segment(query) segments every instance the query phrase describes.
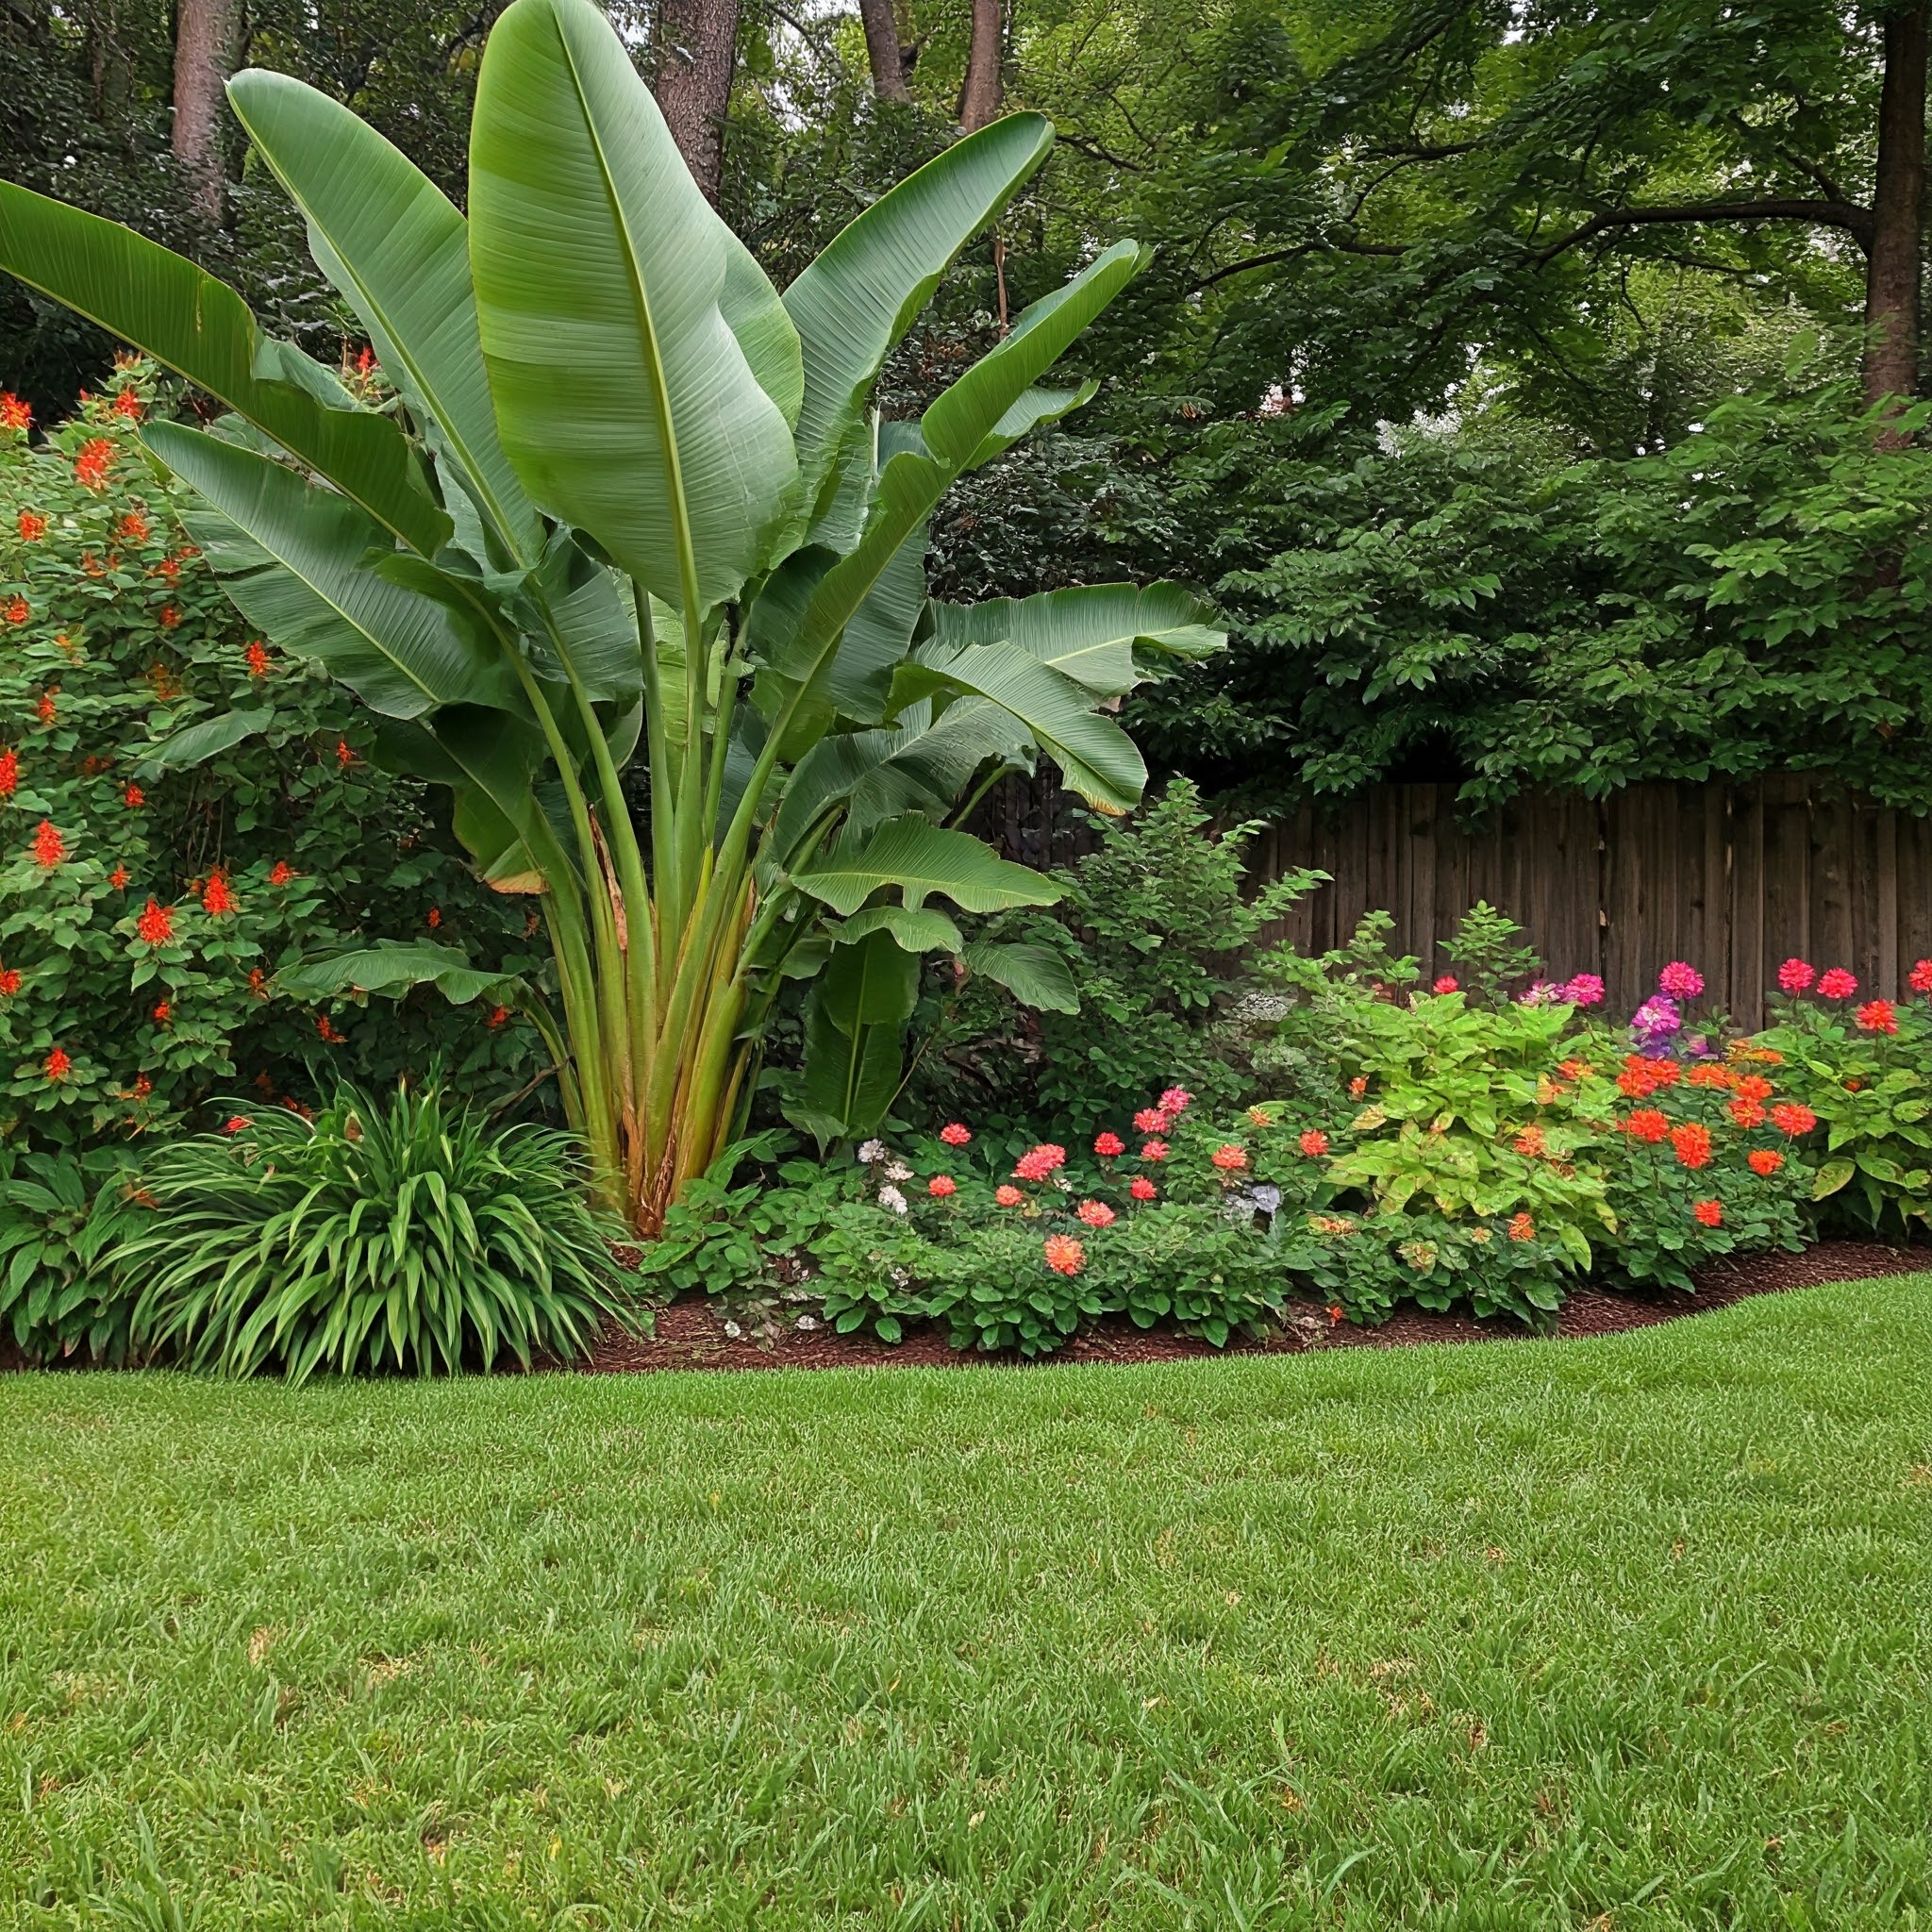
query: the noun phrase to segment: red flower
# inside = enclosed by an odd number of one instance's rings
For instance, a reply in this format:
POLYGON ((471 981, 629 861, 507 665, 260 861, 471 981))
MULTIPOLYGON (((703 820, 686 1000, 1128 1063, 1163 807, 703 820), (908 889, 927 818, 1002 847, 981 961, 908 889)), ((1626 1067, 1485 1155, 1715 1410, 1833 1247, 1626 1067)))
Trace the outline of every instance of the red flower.
POLYGON ((1782 991, 1793 995, 1811 988, 1816 978, 1815 969, 1804 959, 1793 957, 1783 962, 1778 971, 1778 982, 1782 991))
POLYGON ((1050 1143, 1043 1143, 1031 1148, 1016 1164, 1014 1172, 1017 1178, 1031 1182, 1041 1182, 1065 1163, 1065 1148, 1050 1143))
POLYGON ((1456 992, 1459 990, 1457 980, 1452 975, 1443 974, 1433 982, 1432 991, 1440 996, 1456 992))
POLYGON ((0 798, 11 795, 17 788, 19 774, 19 765, 17 754, 11 747, 0 749, 0 798))
POLYGON ((1641 1108, 1632 1111, 1621 1124, 1623 1131, 1634 1139, 1649 1144, 1655 1144, 1662 1141, 1670 1131, 1670 1124, 1665 1115, 1657 1108, 1641 1108))
POLYGON ((1349 1091, 1351 1097, 1359 1098, 1366 1093, 1368 1083, 1367 1076, 1358 1074, 1349 1081, 1349 1091))
POLYGON ((1024 1196, 1019 1189, 1009 1184, 1002 1184, 995 1190, 994 1198, 997 1205, 1007 1208, 1018 1207, 1023 1202, 1024 1196))
POLYGON ((268 998, 267 986, 267 975, 262 968, 251 968, 247 975, 247 988, 252 997, 264 1000, 268 998))
POLYGON ((11 391, 0 391, 0 428, 24 431, 31 425, 32 412, 29 405, 11 391))
POLYGON ((50 725, 57 722, 58 688, 55 687, 43 691, 37 702, 36 709, 39 720, 44 725, 50 725))
POLYGON ((1691 1210, 1694 1219, 1702 1225, 1708 1228, 1716 1228, 1722 1224, 1724 1217, 1722 1204, 1717 1199, 1706 1199, 1694 1203, 1691 1210))
POLYGON ((1164 1161, 1169 1156, 1170 1150, 1169 1144, 1165 1141, 1157 1138, 1148 1140, 1141 1148, 1141 1158, 1145 1160, 1155 1162, 1164 1161))
POLYGON ((62 1048, 56 1046, 48 1054, 43 1064, 44 1074, 51 1083, 65 1080, 72 1069, 72 1059, 62 1048))
POLYGON ((1881 999, 1876 999, 1858 1007, 1855 1016, 1856 1024, 1860 1030, 1890 1035, 1897 1034, 1898 1026, 1894 1008, 1890 1002, 1881 999))
POLYGON ((1680 1077, 1681 1070, 1677 1062, 1673 1059, 1665 1058, 1650 1062, 1653 1080, 1657 1086, 1667 1088, 1676 1085, 1680 1077))
POLYGON ((1686 1123, 1672 1130, 1670 1139, 1679 1163, 1693 1171, 1707 1165, 1712 1156, 1712 1142, 1709 1130, 1699 1123, 1686 1123))
POLYGON ((177 626, 181 620, 181 612, 171 604, 163 607, 158 614, 158 622, 162 627, 171 629, 177 626))
POLYGON ((138 809, 143 808, 146 802, 143 791, 138 784, 130 782, 125 788, 124 793, 124 802, 129 809, 138 809))
POLYGON ((1844 968, 1831 968, 1819 978, 1817 989, 1821 996, 1832 1000, 1849 999, 1857 991, 1858 983, 1855 975, 1844 968))
POLYGON ((1158 1105, 1160 1110, 1171 1118, 1176 1118, 1191 1104, 1193 1097, 1188 1091, 1176 1085, 1163 1091, 1158 1097, 1158 1105))
POLYGON ((272 869, 267 881, 273 887, 285 886, 297 876, 294 871, 286 861, 278 860, 272 869))
POLYGON ((1329 1305, 1326 1310, 1331 1323, 1331 1326, 1338 1325, 1345 1319, 1346 1309, 1341 1305, 1329 1305))
POLYGON ((152 1019, 158 1025, 166 1026, 171 1024, 172 1014, 172 1007, 169 1001, 164 1000, 158 1003, 153 1009, 152 1019))
POLYGON ((218 917, 237 909, 237 903, 222 872, 218 870, 210 873, 202 899, 203 909, 211 917, 218 917))
POLYGON ((145 541, 151 534, 150 526, 146 518, 138 511, 130 511, 121 518, 116 526, 116 533, 123 538, 135 541, 145 541))
POLYGON ((1136 1176, 1129 1184, 1128 1191, 1133 1199, 1141 1202, 1150 1202, 1158 1198, 1158 1190, 1154 1182, 1145 1176, 1136 1176))
POLYGON ((427 913, 426 922, 429 930, 435 930, 441 926, 442 915, 439 907, 432 907, 427 913))
POLYGON ((137 921, 137 932, 140 939, 150 945, 158 947, 171 942, 173 939, 172 908, 163 908, 151 896, 137 921))
POLYGON ((1740 1094, 1727 1103, 1727 1111, 1732 1119, 1740 1127, 1749 1130, 1760 1126, 1767 1116, 1762 1102, 1740 1094))
POLYGON ((75 460, 75 478, 85 487, 97 491, 104 487, 117 453, 112 442, 103 438, 92 438, 84 442, 75 460))
POLYGON ((116 890, 125 890, 129 881, 129 874, 125 865, 117 864, 109 877, 110 886, 116 890))
POLYGON ((1543 1131, 1540 1126, 1531 1125, 1516 1138, 1512 1144, 1515 1152, 1526 1158, 1540 1158, 1547 1151, 1543 1131))
POLYGON ((1085 1263, 1085 1251, 1079 1240, 1064 1235, 1048 1236, 1043 1245, 1043 1255, 1047 1266, 1055 1272, 1068 1277, 1077 1274, 1085 1263))
POLYGON ((1751 1152, 1747 1157, 1747 1163, 1754 1173, 1767 1178, 1776 1174, 1784 1163, 1784 1156, 1775 1150, 1758 1149, 1751 1152))
POLYGON ((1216 1148, 1209 1157, 1212 1164, 1223 1173, 1231 1174, 1245 1170, 1248 1164, 1248 1157, 1245 1150, 1238 1144, 1228 1143, 1216 1148))
POLYGON ((129 421, 139 420, 142 412, 142 405, 138 394, 131 388, 123 388, 115 396, 111 408, 115 413, 129 421))
MULTIPOLYGON (((140 1073, 129 1091, 127 1097, 139 1100, 145 1099, 152 1093, 153 1086, 151 1079, 145 1073, 140 1073)), ((155 1205, 151 1200, 148 1205, 155 1205)))
POLYGON ((505 1006, 493 1006, 487 1017, 486 1025, 491 1029, 499 1028, 508 1023, 510 1017, 510 1009, 505 1006))
POLYGON ((48 821, 43 819, 36 830, 32 848, 36 864, 42 870, 51 870, 58 866, 67 855, 63 835, 48 821))
POLYGON ((1932 992, 1932 958, 1916 961, 1908 975, 1908 985, 1912 991, 1920 992, 1932 992))
POLYGON ((220 1131, 226 1135, 233 1136, 247 1130, 252 1124, 252 1117, 240 1115, 229 1117, 220 1131))
POLYGON ((317 1016, 317 1029, 319 1037, 326 1043, 334 1044, 344 1043, 347 1038, 337 1030, 326 1014, 322 1014, 317 1016))
POLYGON ((26 624, 31 614, 30 607, 24 596, 17 594, 5 607, 5 614, 8 622, 17 625, 26 624))
POLYGON ((1801 1136, 1812 1130, 1817 1124, 1816 1115, 1808 1107, 1793 1102, 1780 1102, 1771 1108, 1771 1117, 1774 1124, 1780 1132, 1791 1137, 1801 1136))
POLYGON ((1315 1128, 1310 1128, 1303 1131, 1299 1138, 1300 1150, 1304 1155, 1313 1158, 1324 1156, 1329 1151, 1329 1140, 1324 1131, 1315 1128))
POLYGON ((339 739, 335 754, 339 767, 347 768, 355 759, 355 754, 345 740, 339 739))
POLYGON ((1535 1239, 1535 1227, 1531 1216, 1526 1212, 1519 1212, 1511 1217, 1507 1224, 1508 1239, 1517 1241, 1527 1241, 1535 1239))
POLYGON ((927 1192, 932 1197, 941 1199, 949 1197, 957 1191, 957 1183, 950 1175, 940 1174, 932 1177, 927 1184, 927 1192))
POLYGON ((22 984, 22 975, 17 969, 0 969, 0 996, 11 996, 18 991, 22 984))
POLYGON ((946 1145, 957 1148, 969 1144, 973 1138, 969 1129, 959 1123, 950 1123, 941 1130, 938 1138, 946 1145))
POLYGON ((1774 1088, 1770 1080, 1759 1074, 1749 1074, 1740 1079, 1737 1086, 1737 1092, 1740 1098, 1757 1101, 1768 1100, 1774 1093, 1774 1088))
POLYGON ((17 520, 19 534, 23 541, 31 542, 43 540, 47 527, 47 520, 45 516, 33 511, 21 511, 17 520))
POLYGON ((1133 1124, 1137 1131, 1145 1134, 1164 1135, 1172 1130, 1173 1123, 1171 1117, 1158 1108, 1142 1108, 1135 1114, 1133 1124))
POLYGON ((1104 1158, 1115 1158, 1125 1152, 1125 1144, 1120 1137, 1110 1131, 1105 1131, 1097 1136, 1093 1144, 1095 1154, 1104 1158))
POLYGON ((1104 1228, 1112 1224, 1116 1218, 1114 1209, 1106 1204, 1095 1200, 1088 1200, 1082 1202, 1075 1210, 1077 1218, 1084 1224, 1094 1228, 1104 1228))

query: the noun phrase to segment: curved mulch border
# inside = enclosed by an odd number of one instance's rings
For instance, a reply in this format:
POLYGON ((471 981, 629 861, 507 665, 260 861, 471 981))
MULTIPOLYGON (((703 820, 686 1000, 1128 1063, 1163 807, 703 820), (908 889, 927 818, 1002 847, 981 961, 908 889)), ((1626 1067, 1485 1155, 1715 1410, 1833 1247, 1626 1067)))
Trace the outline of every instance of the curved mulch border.
MULTIPOLYGON (((724 1311, 704 1298, 689 1298, 658 1311, 656 1335, 648 1341, 608 1334, 579 1371, 599 1374, 894 1366, 1018 1366, 1014 1357, 955 1350, 939 1331, 915 1332, 894 1348, 871 1338, 776 1325, 758 1335, 726 1336, 724 1311)), ((1845 1280, 1932 1269, 1932 1250, 1832 1239, 1798 1254, 1772 1254, 1713 1267, 1700 1274, 1695 1300, 1667 1293, 1622 1293, 1586 1285, 1569 1293, 1556 1333, 1564 1338, 1609 1334, 1704 1313, 1751 1296, 1845 1280)), ((1529 1332, 1515 1324, 1406 1307, 1379 1329, 1332 1324, 1321 1309, 1292 1309, 1287 1328, 1262 1341, 1240 1341, 1220 1351, 1198 1340, 1164 1330, 1141 1331, 1120 1318, 1076 1335, 1066 1346, 1038 1364, 1157 1362, 1222 1355, 1295 1353, 1317 1347, 1385 1347, 1525 1339, 1529 1332)))

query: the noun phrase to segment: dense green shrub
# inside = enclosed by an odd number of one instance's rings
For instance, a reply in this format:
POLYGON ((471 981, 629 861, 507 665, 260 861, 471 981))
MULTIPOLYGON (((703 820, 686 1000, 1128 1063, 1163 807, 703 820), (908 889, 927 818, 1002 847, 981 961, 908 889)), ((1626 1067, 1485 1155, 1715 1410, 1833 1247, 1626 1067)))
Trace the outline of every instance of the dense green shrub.
POLYGON ((571 1136, 533 1125, 492 1126, 477 1108, 453 1101, 436 1087, 399 1087, 386 1106, 344 1084, 311 1122, 285 1108, 232 1117, 223 1131, 164 1147, 144 1165, 142 1199, 154 1212, 108 1254, 107 1263, 136 1295, 132 1320, 135 1346, 225 1374, 245 1374, 275 1364, 298 1383, 319 1370, 453 1373, 511 1355, 526 1368, 536 1355, 580 1356, 604 1319, 628 1319, 609 1246, 625 1230, 589 1207, 582 1153, 571 1136))

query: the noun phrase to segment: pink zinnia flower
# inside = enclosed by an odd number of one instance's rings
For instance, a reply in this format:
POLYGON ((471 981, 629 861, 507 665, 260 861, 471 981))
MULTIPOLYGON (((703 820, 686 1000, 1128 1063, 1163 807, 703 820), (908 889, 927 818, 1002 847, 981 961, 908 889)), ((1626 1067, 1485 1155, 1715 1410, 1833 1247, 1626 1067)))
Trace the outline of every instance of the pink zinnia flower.
POLYGON ((1894 1008, 1890 1002, 1880 999, 1862 1004, 1856 1011, 1856 1024, 1860 1030, 1890 1035, 1897 1034, 1898 1027, 1894 1008))
POLYGON ((959 1123, 950 1123, 940 1131, 939 1138, 945 1144, 955 1147, 962 1147, 970 1143, 973 1137, 969 1129, 959 1123))
POLYGON ((1606 985, 1601 976, 1584 972, 1575 975, 1562 988, 1562 996, 1566 1003, 1582 1008, 1601 1004, 1606 996, 1606 985))
POLYGON ((1016 1164, 1014 1172, 1017 1178, 1031 1182, 1043 1181, 1065 1163, 1065 1149, 1056 1144, 1042 1143, 1028 1150, 1016 1164))
POLYGON ((1932 992, 1932 958, 1917 961, 1912 967, 1908 975, 1908 984, 1911 990, 1918 992, 1932 992))
POLYGON ((1104 1158, 1114 1158, 1125 1152, 1125 1144, 1120 1137, 1110 1131, 1105 1131, 1097 1136, 1093 1144, 1095 1154, 1104 1158))
POLYGON ((1170 1151, 1168 1143, 1162 1139, 1149 1139, 1141 1149, 1141 1158, 1145 1160, 1157 1162, 1163 1161, 1168 1158, 1170 1151))
POLYGON ((1794 957, 1783 962, 1778 971, 1777 978, 1780 989, 1788 994, 1795 995, 1809 989, 1817 977, 1815 970, 1808 962, 1794 957))
POLYGON ((930 1196, 942 1199, 950 1196, 957 1191, 957 1184, 951 1176, 944 1174, 932 1176, 927 1185, 927 1191, 930 1196))
POLYGON ((1158 1098, 1159 1109, 1171 1117, 1177 1117, 1191 1105, 1193 1097, 1189 1091, 1177 1086, 1174 1086, 1163 1091, 1158 1098))
POLYGON ((1667 964, 1658 974, 1659 991, 1675 1000, 1696 999, 1703 993, 1705 986, 1704 976, 1687 962, 1676 960, 1667 964))
POLYGON ((1848 970, 1835 967, 1827 970, 1819 977, 1817 989, 1822 997, 1833 1000, 1841 1000, 1851 998, 1858 991, 1858 980, 1848 970))
POLYGON ((1158 1108, 1143 1108, 1135 1114, 1133 1124, 1137 1131, 1145 1134, 1164 1134, 1172 1131, 1173 1120, 1158 1108))
POLYGON ((1128 1191, 1134 1200, 1145 1203, 1155 1200, 1158 1195, 1158 1189, 1152 1180, 1144 1176, 1137 1176, 1130 1182, 1128 1191))
POLYGON ((1444 974, 1435 980, 1431 991, 1438 995, 1444 995, 1456 992, 1459 990, 1457 980, 1452 975, 1444 974))
POLYGON ((1016 1207, 1022 1204, 1024 1197, 1019 1189, 1008 1183, 1002 1184, 995 1190, 994 1198, 997 1205, 1007 1208, 1016 1207))
POLYGON ((1094 1200, 1082 1201, 1075 1211, 1078 1219, 1084 1224, 1094 1228, 1104 1228, 1112 1224, 1116 1218, 1114 1209, 1104 1203, 1094 1200))

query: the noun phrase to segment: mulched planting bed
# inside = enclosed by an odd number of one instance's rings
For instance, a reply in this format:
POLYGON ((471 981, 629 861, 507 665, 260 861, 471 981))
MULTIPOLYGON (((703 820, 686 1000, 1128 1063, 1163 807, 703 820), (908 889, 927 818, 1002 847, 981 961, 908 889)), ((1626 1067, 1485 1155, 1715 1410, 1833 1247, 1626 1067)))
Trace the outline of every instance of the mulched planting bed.
MULTIPOLYGON (((896 1347, 865 1336, 839 1336, 821 1326, 806 1329, 792 1325, 790 1314, 764 1322, 693 1296, 659 1310, 653 1339, 608 1335, 580 1370, 598 1374, 890 1366, 1008 1367, 1020 1365, 1013 1357, 955 1350, 938 1330, 912 1332, 896 1347), (725 1332, 727 1320, 744 1331, 735 1337, 725 1332)), ((1586 1285, 1570 1292, 1555 1333, 1563 1338, 1608 1334, 1704 1313, 1751 1296, 1845 1280, 1932 1269, 1932 1249, 1833 1239, 1800 1253, 1760 1256, 1704 1272, 1696 1297, 1617 1292, 1586 1285)), ((1164 1330, 1142 1331, 1119 1319, 1082 1332, 1038 1364, 1156 1362, 1224 1354, 1292 1353, 1318 1347, 1395 1347, 1429 1343, 1531 1339, 1528 1329, 1502 1320, 1481 1323, 1467 1315, 1404 1308, 1379 1329, 1332 1324, 1321 1308, 1296 1307, 1283 1331, 1261 1341, 1241 1340, 1220 1351, 1198 1340, 1164 1330)))

